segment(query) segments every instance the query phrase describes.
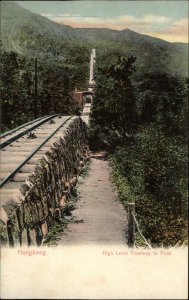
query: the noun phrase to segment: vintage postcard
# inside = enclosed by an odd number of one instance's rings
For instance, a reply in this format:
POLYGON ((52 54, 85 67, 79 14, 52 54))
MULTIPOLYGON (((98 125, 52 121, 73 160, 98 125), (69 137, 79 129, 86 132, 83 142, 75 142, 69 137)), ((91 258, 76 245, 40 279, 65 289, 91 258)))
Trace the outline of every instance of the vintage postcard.
POLYGON ((129 0, 123 1, 79 1, 1 1, 1 35, 0 48, 1 90, 0 123, 1 127, 0 172, 0 233, 1 249, 0 292, 3 299, 187 299, 188 291, 188 185, 187 166, 188 112, 188 1, 129 0))

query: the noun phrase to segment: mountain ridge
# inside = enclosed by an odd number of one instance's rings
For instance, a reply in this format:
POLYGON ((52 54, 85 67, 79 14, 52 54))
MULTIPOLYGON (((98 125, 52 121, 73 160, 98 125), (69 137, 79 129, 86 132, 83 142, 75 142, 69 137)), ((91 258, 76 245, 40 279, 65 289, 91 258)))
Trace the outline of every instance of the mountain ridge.
POLYGON ((121 30, 122 31, 106 28, 74 28, 68 25, 59 24, 40 15, 27 10, 16 3, 10 2, 1 2, 2 14, 1 20, 2 36, 2 41, 4 48, 8 51, 12 50, 18 52, 19 54, 32 57, 35 54, 42 59, 45 57, 58 57, 62 62, 69 56, 70 48, 84 47, 89 48, 93 47, 99 49, 106 49, 106 50, 119 48, 127 54, 132 54, 138 57, 138 66, 141 68, 159 70, 163 69, 172 73, 187 74, 188 48, 186 43, 173 43, 157 38, 136 32, 128 28, 121 30))

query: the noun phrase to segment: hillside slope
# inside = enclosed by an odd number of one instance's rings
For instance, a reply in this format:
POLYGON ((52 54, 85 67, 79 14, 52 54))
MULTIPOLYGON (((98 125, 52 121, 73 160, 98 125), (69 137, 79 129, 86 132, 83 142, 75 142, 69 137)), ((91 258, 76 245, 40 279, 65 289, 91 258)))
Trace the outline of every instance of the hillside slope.
POLYGON ((123 30, 119 31, 108 29, 93 29, 89 28, 87 29, 75 29, 80 36, 81 33, 83 38, 92 43, 92 41, 96 41, 96 47, 103 47, 106 43, 109 48, 117 49, 121 49, 128 54, 132 54, 137 57, 137 64, 139 68, 146 72, 152 71, 159 72, 167 72, 176 75, 181 75, 188 76, 188 44, 180 43, 172 43, 156 38, 135 32, 128 29, 123 30))
POLYGON ((12 2, 1 2, 1 20, 2 42, 6 50, 13 50, 23 55, 32 57, 36 56, 42 59, 56 59, 62 63, 72 55, 73 56, 78 52, 80 47, 90 51, 91 47, 95 47, 99 51, 109 51, 113 49, 117 49, 127 54, 134 54, 137 58, 137 65, 140 70, 147 72, 153 71, 160 72, 166 72, 179 75, 188 75, 188 48, 187 44, 177 43, 170 43, 163 40, 140 34, 127 29, 119 31, 108 29, 83 29, 85 28, 76 29, 69 26, 58 24, 46 18, 31 12, 12 2))
POLYGON ((76 35, 71 27, 67 26, 59 25, 57 23, 53 22, 42 16, 33 13, 28 11, 17 4, 13 2, 1 2, 1 36, 2 42, 6 50, 12 50, 18 52, 19 54, 30 55, 36 54, 44 57, 47 52, 50 55, 56 55, 57 50, 63 50, 62 53, 65 52, 61 45, 65 45, 65 41, 76 39, 76 35))

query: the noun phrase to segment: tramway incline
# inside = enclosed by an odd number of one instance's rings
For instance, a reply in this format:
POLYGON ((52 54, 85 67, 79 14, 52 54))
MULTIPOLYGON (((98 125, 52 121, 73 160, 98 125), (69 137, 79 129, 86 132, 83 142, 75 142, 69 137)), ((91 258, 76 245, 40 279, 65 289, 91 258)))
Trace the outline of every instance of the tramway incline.
POLYGON ((88 152, 86 126, 84 122, 78 117, 74 116, 57 116, 32 131, 29 136, 25 135, 14 141, 1 150, 1 204, 0 225, 1 239, 3 243, 7 243, 11 246, 16 245, 40 245, 47 233, 49 225, 62 215, 69 202, 69 196, 77 181, 77 179, 86 159, 88 158, 88 152))

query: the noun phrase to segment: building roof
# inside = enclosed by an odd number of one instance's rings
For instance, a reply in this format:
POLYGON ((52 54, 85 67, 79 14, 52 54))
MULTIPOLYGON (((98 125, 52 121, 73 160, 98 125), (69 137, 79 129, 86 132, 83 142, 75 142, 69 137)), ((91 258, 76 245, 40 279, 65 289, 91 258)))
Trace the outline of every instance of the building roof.
POLYGON ((73 91, 70 93, 79 94, 93 94, 94 92, 86 90, 87 91, 73 91))

